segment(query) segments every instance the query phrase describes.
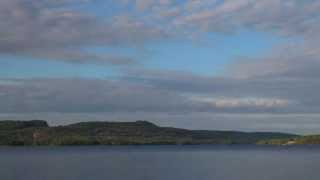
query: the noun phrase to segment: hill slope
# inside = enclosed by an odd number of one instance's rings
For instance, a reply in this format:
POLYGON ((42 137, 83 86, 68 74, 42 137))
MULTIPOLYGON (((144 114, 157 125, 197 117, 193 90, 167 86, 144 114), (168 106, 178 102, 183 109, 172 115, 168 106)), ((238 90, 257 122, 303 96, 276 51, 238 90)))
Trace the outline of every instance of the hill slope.
POLYGON ((0 145, 119 145, 142 144, 254 144, 260 141, 272 139, 292 138, 297 137, 296 135, 280 133, 250 133, 230 131, 216 131, 194 130, 190 130, 167 127, 160 127, 147 121, 125 122, 85 122, 73 124, 65 126, 49 127, 45 121, 0 121, 0 145))

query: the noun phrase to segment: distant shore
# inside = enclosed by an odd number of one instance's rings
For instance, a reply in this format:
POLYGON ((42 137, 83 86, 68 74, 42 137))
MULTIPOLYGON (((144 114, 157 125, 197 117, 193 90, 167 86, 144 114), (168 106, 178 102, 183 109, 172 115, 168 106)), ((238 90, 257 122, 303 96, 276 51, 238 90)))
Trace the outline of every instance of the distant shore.
POLYGON ((0 121, 0 145, 11 146, 43 146, 82 145, 189 145, 212 144, 256 144, 260 145, 275 144, 283 144, 294 141, 295 143, 301 137, 297 135, 284 133, 270 132, 254 132, 250 133, 246 132, 230 131, 191 130, 169 127, 161 127, 147 121, 125 122, 83 122, 62 126, 50 127, 46 121, 40 120, 33 120, 31 121, 0 121))

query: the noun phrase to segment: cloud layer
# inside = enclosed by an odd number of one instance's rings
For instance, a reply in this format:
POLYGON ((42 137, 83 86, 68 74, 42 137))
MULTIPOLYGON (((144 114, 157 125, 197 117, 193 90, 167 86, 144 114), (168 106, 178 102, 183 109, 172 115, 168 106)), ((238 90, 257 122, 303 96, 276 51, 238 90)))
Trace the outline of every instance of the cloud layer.
POLYGON ((115 55, 103 55, 86 51, 87 48, 99 46, 113 46, 121 44, 125 45, 142 42, 146 39, 155 39, 166 35, 159 30, 152 27, 149 27, 142 22, 120 17, 98 18, 96 15, 77 10, 74 6, 80 3, 90 3, 90 1, 75 1, 71 0, 51 1, 17 0, 4 0, 0 2, 0 53, 5 55, 28 56, 40 59, 47 59, 60 60, 77 63, 105 63, 113 65, 130 64, 134 61, 130 57, 126 57, 115 55))
POLYGON ((305 114, 316 114, 320 112, 320 98, 318 89, 320 89, 320 35, 320 2, 316 0, 223 0, 133 0, 109 1, 122 7, 127 11, 119 10, 106 17, 99 16, 93 12, 80 10, 76 7, 81 4, 90 4, 94 1, 85 1, 63 0, 55 1, 15 0, 1 0, 0 5, 0 55, 6 55, 57 60, 73 63, 100 63, 124 66, 121 76, 113 80, 107 79, 43 79, 0 79, 0 113, 44 113, 48 112, 63 113, 159 113, 163 116, 173 113, 187 116, 191 114, 207 113, 212 114, 262 114, 285 115, 298 113, 305 114), (210 33, 227 34, 239 32, 244 29, 261 32, 266 32, 289 39, 286 43, 274 47, 266 55, 254 58, 238 59, 220 77, 211 77, 185 72, 148 69, 142 65, 137 68, 130 65, 138 63, 135 58, 121 54, 103 54, 90 51, 93 47, 129 47, 160 40, 166 40, 170 37, 179 38, 192 38, 210 33))

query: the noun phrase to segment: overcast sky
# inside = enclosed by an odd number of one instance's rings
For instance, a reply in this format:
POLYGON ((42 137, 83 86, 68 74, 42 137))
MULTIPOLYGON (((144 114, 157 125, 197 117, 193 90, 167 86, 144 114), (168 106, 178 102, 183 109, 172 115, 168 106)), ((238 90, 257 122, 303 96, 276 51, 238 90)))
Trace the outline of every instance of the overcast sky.
POLYGON ((320 132, 320 1, 312 0, 79 0, 0 0, 0 119, 46 119, 52 124, 66 124, 79 121, 124 121, 147 120, 161 125, 197 129, 239 130, 250 131, 281 131, 307 134, 320 132))

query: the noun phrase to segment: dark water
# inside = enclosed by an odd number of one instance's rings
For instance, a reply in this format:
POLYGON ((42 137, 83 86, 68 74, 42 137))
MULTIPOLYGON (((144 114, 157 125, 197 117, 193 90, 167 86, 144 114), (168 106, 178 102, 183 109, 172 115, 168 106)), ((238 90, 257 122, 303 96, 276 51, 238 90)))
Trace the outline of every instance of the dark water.
POLYGON ((0 180, 96 180, 100 179, 107 180, 320 180, 320 147, 266 147, 244 146, 123 146, 121 147, 64 147, 18 148, 0 147, 0 180))

